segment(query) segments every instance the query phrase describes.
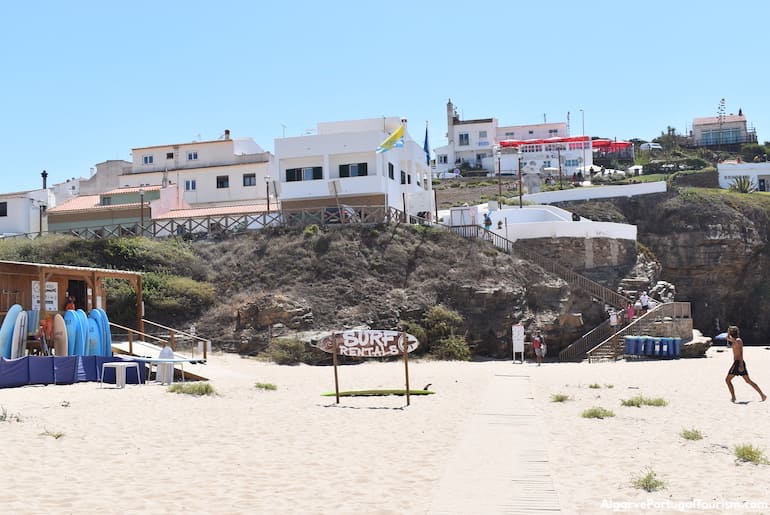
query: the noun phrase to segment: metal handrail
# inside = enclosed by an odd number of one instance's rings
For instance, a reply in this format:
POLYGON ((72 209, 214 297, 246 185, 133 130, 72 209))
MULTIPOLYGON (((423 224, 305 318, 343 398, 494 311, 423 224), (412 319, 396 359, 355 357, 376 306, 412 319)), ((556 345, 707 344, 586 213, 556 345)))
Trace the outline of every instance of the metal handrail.
POLYGON ((658 305, 638 318, 634 319, 631 323, 620 329, 609 337, 602 341, 586 352, 586 355, 590 362, 592 356, 608 344, 614 344, 616 338, 623 337, 627 335, 641 336, 649 326, 651 322, 656 321, 664 317, 679 318, 691 318, 691 306, 689 302, 671 302, 658 305))

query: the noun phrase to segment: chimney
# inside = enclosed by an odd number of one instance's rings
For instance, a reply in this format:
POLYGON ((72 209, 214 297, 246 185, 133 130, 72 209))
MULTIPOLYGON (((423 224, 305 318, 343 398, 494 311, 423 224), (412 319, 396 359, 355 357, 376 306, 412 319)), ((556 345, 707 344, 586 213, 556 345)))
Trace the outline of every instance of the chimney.
POLYGON ((45 171, 47 170, 43 170, 41 174, 42 180, 42 189, 47 189, 47 181, 48 173, 45 171))
POLYGON ((229 140, 230 138, 230 131, 229 129, 225 129, 224 134, 224 138, 225 140, 229 140))

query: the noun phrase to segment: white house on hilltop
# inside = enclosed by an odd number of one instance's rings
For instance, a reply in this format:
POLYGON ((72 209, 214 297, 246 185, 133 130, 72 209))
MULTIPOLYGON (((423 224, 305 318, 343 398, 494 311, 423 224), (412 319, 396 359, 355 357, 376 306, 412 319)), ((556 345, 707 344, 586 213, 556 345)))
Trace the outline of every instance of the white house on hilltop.
POLYGON ((272 153, 264 151, 252 138, 230 139, 230 131, 226 130, 222 139, 136 148, 132 151, 133 163, 130 171, 119 176, 119 187, 133 187, 178 184, 180 206, 188 205, 192 207, 198 206, 252 204, 256 201, 266 204, 267 190, 266 186, 273 160, 272 153))
POLYGON ((273 181, 283 210, 333 206, 338 202, 350 206, 390 206, 414 215, 422 211, 434 212, 434 200, 429 168, 423 147, 412 139, 405 129, 403 147, 377 153, 376 148, 406 121, 395 116, 360 120, 318 123, 316 134, 275 139, 275 177, 273 181))
POLYGON ((746 177, 750 179, 754 186, 759 191, 770 191, 770 162, 749 163, 737 161, 727 161, 718 163, 717 167, 719 184, 721 188, 728 189, 738 177, 746 177))
MULTIPOLYGON (((496 160, 500 143, 504 141, 513 141, 530 144, 521 146, 521 150, 526 150, 527 154, 521 163, 534 171, 557 166, 557 148, 551 144, 547 150, 542 142, 548 140, 562 141, 570 135, 567 123, 563 122, 510 126, 499 126, 497 118, 461 120, 451 100, 447 102, 447 145, 434 149, 436 160, 434 175, 464 167, 496 173, 499 167, 503 174, 518 173, 519 160, 511 158, 510 153, 503 152, 501 161, 496 160)), ((592 163, 592 150, 590 146, 590 138, 586 138, 588 144, 574 142, 560 146, 570 157, 563 157, 571 171, 568 175, 576 172, 578 167, 585 169, 592 163), (574 150, 580 150, 572 156, 574 150)))

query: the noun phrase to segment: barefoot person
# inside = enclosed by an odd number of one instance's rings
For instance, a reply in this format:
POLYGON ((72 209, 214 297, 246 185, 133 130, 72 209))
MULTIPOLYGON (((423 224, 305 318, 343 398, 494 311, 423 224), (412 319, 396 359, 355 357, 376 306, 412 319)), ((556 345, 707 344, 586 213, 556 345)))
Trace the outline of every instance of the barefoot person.
POLYGON ((743 356, 743 342, 739 335, 739 330, 737 326, 729 326, 727 334, 727 340, 732 346, 734 361, 725 380, 730 391, 732 403, 736 401, 735 392, 732 383, 732 379, 736 376, 742 376, 746 383, 753 387, 760 394, 761 401, 765 401, 767 397, 762 391, 759 386, 750 379, 743 356))

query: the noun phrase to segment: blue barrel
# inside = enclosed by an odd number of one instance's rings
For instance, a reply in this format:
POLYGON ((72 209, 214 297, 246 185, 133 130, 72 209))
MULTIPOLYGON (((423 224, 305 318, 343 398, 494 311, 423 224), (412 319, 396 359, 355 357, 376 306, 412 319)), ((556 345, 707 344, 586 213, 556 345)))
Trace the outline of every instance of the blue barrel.
POLYGON ((653 345, 653 341, 651 337, 647 336, 641 336, 642 343, 641 344, 641 354, 647 356, 652 355, 653 345))
POLYGON ((653 355, 656 356, 661 356, 661 339, 660 337, 656 337, 654 338, 653 339, 653 355))
POLYGON ((627 342, 629 342, 630 355, 641 355, 640 347, 641 339, 637 336, 632 336, 630 335, 625 337, 627 342))
POLYGON ((661 356, 668 357, 673 357, 673 342, 672 338, 668 337, 661 337, 661 356))
POLYGON ((633 354, 634 346, 633 337, 625 336, 624 339, 624 354, 627 355, 631 355, 633 354))
POLYGON ((672 355, 676 358, 679 358, 681 354, 681 347, 682 339, 679 337, 674 337, 673 340, 673 350, 674 354, 672 355))

